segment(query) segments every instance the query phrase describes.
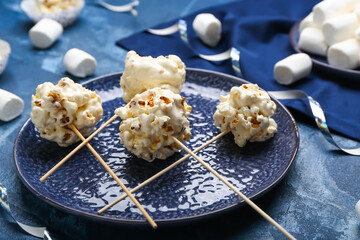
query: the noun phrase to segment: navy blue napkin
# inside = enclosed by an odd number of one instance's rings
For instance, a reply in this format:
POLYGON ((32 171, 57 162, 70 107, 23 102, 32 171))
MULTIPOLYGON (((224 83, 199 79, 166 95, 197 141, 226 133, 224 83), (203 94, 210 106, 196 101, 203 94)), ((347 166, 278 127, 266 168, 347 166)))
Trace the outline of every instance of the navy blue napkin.
MULTIPOLYGON (((200 11, 212 13, 221 20, 223 28, 222 39, 218 47, 212 48, 206 46, 199 41, 192 30, 192 21, 199 12, 183 18, 188 23, 188 32, 190 43, 201 54, 217 54, 233 46, 240 50, 241 54, 240 65, 243 73, 244 79, 257 84, 264 89, 269 91, 299 89, 304 91, 320 103, 324 111, 330 129, 336 132, 360 141, 360 106, 360 79, 348 79, 344 76, 339 76, 328 74, 315 69, 308 77, 288 86, 282 86, 275 81, 273 75, 273 68, 276 62, 294 53, 289 40, 289 32, 294 23, 307 15, 318 1, 312 0, 293 1, 283 0, 246 0, 240 2, 236 2, 200 11)), ((135 50, 141 55, 149 55, 154 57, 161 55, 176 54, 183 60, 187 67, 202 68, 235 75, 230 60, 217 63, 211 63, 196 56, 180 39, 179 33, 175 33, 169 36, 158 36, 142 32, 118 41, 117 45, 128 50, 135 50)), ((282 102, 287 106, 294 108, 307 115, 312 116, 307 100, 301 100, 287 100, 282 102)), ((153 27, 162 28, 172 25, 175 21, 153 27)))

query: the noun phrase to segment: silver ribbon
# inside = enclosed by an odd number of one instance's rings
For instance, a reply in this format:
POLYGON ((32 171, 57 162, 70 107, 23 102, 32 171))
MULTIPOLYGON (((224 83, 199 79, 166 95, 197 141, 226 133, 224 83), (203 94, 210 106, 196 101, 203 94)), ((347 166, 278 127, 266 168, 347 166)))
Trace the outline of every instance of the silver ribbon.
POLYGON ((138 15, 136 9, 136 8, 140 3, 140 1, 138 0, 133 0, 129 3, 124 5, 112 5, 105 2, 101 1, 98 2, 99 5, 111 11, 118 12, 130 12, 135 16, 137 16, 138 15))
POLYGON ((328 142, 334 145, 344 152, 351 155, 360 156, 360 148, 346 148, 337 143, 333 138, 328 128, 327 121, 326 123, 325 115, 319 103, 314 99, 301 90, 290 90, 288 91, 269 91, 268 93, 280 100, 293 99, 307 98, 309 102, 310 107, 316 123, 321 132, 325 138, 328 142))
POLYGON ((0 191, 1 193, 0 204, 6 211, 22 229, 26 232, 31 235, 39 238, 51 240, 50 234, 48 232, 45 227, 35 227, 24 224, 16 220, 13 216, 11 212, 10 205, 9 206, 7 195, 8 197, 7 190, 0 182, 0 191))

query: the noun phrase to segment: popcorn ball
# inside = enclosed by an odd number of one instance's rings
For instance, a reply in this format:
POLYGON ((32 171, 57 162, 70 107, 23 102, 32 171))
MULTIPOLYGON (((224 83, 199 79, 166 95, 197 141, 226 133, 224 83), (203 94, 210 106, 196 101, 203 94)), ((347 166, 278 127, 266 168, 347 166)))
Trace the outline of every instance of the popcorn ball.
POLYGON ((231 90, 229 95, 224 96, 220 96, 221 103, 217 106, 217 110, 213 117, 216 126, 220 127, 222 131, 224 131, 230 128, 233 134, 236 144, 243 148, 248 141, 253 142, 259 142, 264 141, 274 136, 277 131, 277 123, 270 117, 274 115, 276 109, 276 105, 265 91, 260 90, 257 84, 244 84, 239 87, 233 87, 231 90))
POLYGON ((122 121, 120 125, 120 134, 121 142, 126 148, 137 156, 151 162, 156 158, 164 159, 170 156, 179 149, 178 145, 168 136, 172 136, 183 142, 189 139, 191 135, 189 125, 188 117, 192 108, 185 102, 185 98, 167 89, 155 88, 136 95, 126 106, 115 109, 115 114, 121 117, 122 121))
POLYGON ((44 83, 39 85, 36 90, 36 95, 32 96, 31 106, 32 110, 30 117, 36 128, 40 132, 40 136, 48 140, 57 142, 59 146, 66 147, 80 140, 76 135, 69 127, 71 123, 85 136, 89 136, 94 129, 95 125, 101 118, 103 113, 100 98, 95 92, 87 89, 76 83, 72 80, 68 78, 63 78, 55 85, 49 82, 44 83))
POLYGON ((120 80, 120 84, 124 92, 123 97, 124 101, 128 102, 137 94, 153 88, 160 87, 169 89, 175 93, 180 93, 183 84, 185 80, 186 73, 184 64, 178 56, 172 55, 164 57, 163 55, 156 58, 149 57, 151 56, 143 57, 139 56, 135 51, 128 51, 125 62, 125 70, 120 80))

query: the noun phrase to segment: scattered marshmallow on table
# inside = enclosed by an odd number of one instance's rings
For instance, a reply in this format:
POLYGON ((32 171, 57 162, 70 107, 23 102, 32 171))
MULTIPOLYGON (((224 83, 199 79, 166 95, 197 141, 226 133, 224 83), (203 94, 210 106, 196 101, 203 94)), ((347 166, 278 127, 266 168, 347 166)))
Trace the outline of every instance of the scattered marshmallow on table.
POLYGON ((215 47, 219 42, 221 38, 221 33, 222 27, 221 23, 213 14, 207 13, 201 13, 203 14, 198 14, 195 18, 193 22, 193 28, 199 38, 206 44, 212 47, 215 47))
POLYGON ((348 13, 350 14, 346 14, 339 16, 338 16, 327 21, 322 25, 322 31, 324 35, 324 38, 327 44, 331 46, 332 45, 336 43, 353 37, 355 31, 358 26, 358 19, 357 15, 353 13, 348 13))
POLYGON ((7 41, 0 39, 0 75, 2 74, 5 69, 7 65, 8 60, 11 53, 11 47, 9 43, 7 41))
POLYGON ((322 56, 326 56, 327 50, 328 50, 328 46, 325 41, 324 36, 320 29, 317 28, 307 27, 300 33, 299 42, 298 44, 300 49, 307 52, 322 56))
POLYGON ((356 205, 355 207, 356 213, 359 219, 360 219, 360 200, 359 200, 356 205))
POLYGON ((15 95, 7 91, 0 89, 0 120, 3 121, 9 121, 19 116, 22 112, 24 107, 24 103, 22 99, 15 95))
POLYGON ((68 72, 74 76, 83 78, 91 75, 95 72, 97 64, 96 59, 92 56, 84 51, 81 50, 76 48, 71 48, 73 49, 68 50, 65 55, 63 59, 63 63, 64 67, 68 72))
POLYGON ((31 28, 29 32, 29 36, 31 40, 35 47, 37 47, 43 49, 50 47, 60 36, 63 32, 63 28, 61 24, 54 20, 47 18, 43 18, 45 19, 42 19, 31 28))
POLYGON ((311 72, 312 67, 312 63, 311 59, 307 54, 303 53, 298 53, 289 56, 286 58, 276 63, 274 67, 274 77, 276 81, 280 84, 284 85, 288 85, 293 83, 306 76, 311 72))
POLYGON ((359 43, 357 39, 352 38, 335 44, 330 47, 328 51, 328 57, 327 57, 329 64, 338 67, 348 69, 353 69, 358 67, 360 63, 359 62, 359 52, 360 48, 359 43))

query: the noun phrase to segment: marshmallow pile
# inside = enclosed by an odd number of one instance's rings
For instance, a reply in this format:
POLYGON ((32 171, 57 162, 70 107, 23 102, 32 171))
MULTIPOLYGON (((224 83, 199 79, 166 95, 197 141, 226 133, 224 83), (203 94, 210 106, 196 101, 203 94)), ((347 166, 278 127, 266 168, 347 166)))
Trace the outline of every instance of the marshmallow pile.
POLYGON ((276 110, 276 105, 265 91, 260 90, 257 84, 244 84, 239 87, 233 87, 231 90, 229 95, 224 96, 220 96, 221 103, 217 107, 217 109, 213 117, 216 126, 220 127, 222 131, 229 129, 232 131, 236 144, 241 147, 246 145, 247 141, 254 142, 259 142, 264 141, 274 136, 277 131, 277 123, 271 118, 274 114, 276 110))
POLYGON ((72 130, 67 126, 70 124, 74 124, 77 129, 85 136, 89 136, 94 129, 95 125, 101 118, 103 113, 100 98, 95 92, 87 89, 67 78, 63 78, 55 85, 49 82, 41 84, 36 88, 36 95, 32 95, 31 105, 32 111, 30 117, 36 128, 40 132, 40 136, 48 140, 57 142, 59 146, 66 147, 80 140, 72 130))
POLYGON ((340 68, 349 69, 354 69, 360 66, 359 54, 360 50, 360 24, 359 20, 360 14, 360 0, 327 0, 319 3, 313 7, 313 11, 300 23, 300 29, 299 48, 304 51, 310 53, 326 57, 329 64, 340 68))
POLYGON ((189 139, 191 135, 189 125, 188 117, 192 108, 185 103, 185 98, 167 89, 155 88, 136 95, 125 107, 116 108, 115 113, 123 119, 120 125, 120 138, 125 147, 137 156, 150 162, 157 158, 164 159, 170 156, 179 149, 178 145, 168 136, 172 136, 181 141, 185 141, 189 139))
POLYGON ((163 55, 156 58, 149 57, 151 56, 143 57, 139 56, 135 51, 128 51, 125 61, 125 70, 120 80, 120 84, 124 92, 123 97, 124 101, 128 102, 137 94, 152 88, 159 87, 169 89, 175 93, 180 93, 183 84, 185 80, 186 73, 184 64, 178 56, 172 55, 164 57, 163 55))
POLYGON ((172 136, 181 141, 185 141, 190 138, 190 131, 188 117, 192 108, 185 103, 185 98, 178 94, 181 90, 183 84, 185 80, 185 65, 177 56, 171 55, 165 57, 161 56, 156 58, 148 57, 142 57, 133 51, 129 51, 125 61, 125 70, 121 78, 120 83, 123 89, 123 98, 128 104, 115 110, 115 113, 123 119, 120 125, 120 136, 122 144, 137 156, 150 162, 157 158, 164 159, 171 155, 178 150, 179 146, 168 136, 172 136))

